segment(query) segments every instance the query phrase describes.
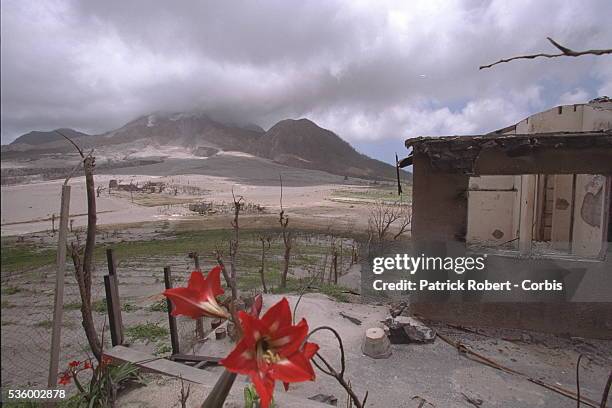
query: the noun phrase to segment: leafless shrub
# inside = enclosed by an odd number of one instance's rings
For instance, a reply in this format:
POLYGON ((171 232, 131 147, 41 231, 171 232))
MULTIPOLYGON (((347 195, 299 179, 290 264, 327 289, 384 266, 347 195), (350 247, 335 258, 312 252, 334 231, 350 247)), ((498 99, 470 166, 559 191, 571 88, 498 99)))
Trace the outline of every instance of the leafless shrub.
POLYGON ((368 244, 377 244, 382 248, 389 239, 396 240, 409 230, 411 225, 412 213, 409 206, 399 202, 395 203, 387 203, 379 201, 371 206, 368 222, 368 244))

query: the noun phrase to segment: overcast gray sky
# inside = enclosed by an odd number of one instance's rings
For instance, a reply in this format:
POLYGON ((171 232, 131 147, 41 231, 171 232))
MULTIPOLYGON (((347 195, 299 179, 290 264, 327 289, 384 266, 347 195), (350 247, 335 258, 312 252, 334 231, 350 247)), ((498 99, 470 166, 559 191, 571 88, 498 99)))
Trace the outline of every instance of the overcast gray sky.
POLYGON ((573 49, 612 47, 612 0, 416 1, 184 1, 150 0, 60 1, 1 0, 2 144, 28 131, 70 127, 95 134, 116 128, 136 117, 154 111, 177 111, 204 109, 216 115, 269 127, 280 119, 306 117, 331 130, 369 154, 381 157, 401 148, 403 139, 417 135, 466 134, 493 130, 560 103, 583 102, 600 95, 612 95, 612 56, 518 61, 479 72, 478 66, 507 56, 551 50, 546 35, 573 49))

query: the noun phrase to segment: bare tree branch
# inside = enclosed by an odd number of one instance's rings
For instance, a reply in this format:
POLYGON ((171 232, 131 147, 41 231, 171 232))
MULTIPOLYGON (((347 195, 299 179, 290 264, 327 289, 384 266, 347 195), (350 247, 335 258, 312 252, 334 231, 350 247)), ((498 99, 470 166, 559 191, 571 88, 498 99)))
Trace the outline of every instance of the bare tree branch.
POLYGON ((58 130, 56 130, 54 131, 63 137, 69 142, 73 145, 83 159, 85 158, 85 156, 81 148, 70 138, 62 133, 58 130))
POLYGON ((258 236, 262 246, 261 253, 261 258, 260 275, 263 291, 267 295, 268 291, 265 279, 265 265, 266 253, 271 247, 271 237, 267 235, 263 235, 258 236))
MULTIPOLYGON (((96 226, 97 222, 96 199, 94 181, 95 158, 93 155, 93 149, 88 155, 84 155, 83 151, 72 139, 58 131, 56 131, 74 146, 81 156, 85 175, 87 202, 87 225, 86 240, 84 249, 81 248, 77 239, 77 244, 72 243, 70 250, 71 255, 75 269, 75 274, 81 298, 81 305, 82 325, 92 352, 97 359, 101 362, 102 350, 102 344, 98 338, 92 313, 91 304, 91 292, 92 278, 94 266, 93 262, 96 237, 96 226)), ((64 180, 67 183, 72 173, 64 180)))
POLYGON ((221 270, 227 285, 231 290, 233 286, 231 279, 228 273, 223 260, 223 254, 221 250, 222 249, 216 248, 214 252, 214 255, 216 260, 218 264, 221 268, 221 270))
POLYGON ((185 389, 184 382, 182 376, 180 376, 181 386, 180 396, 180 400, 181 408, 187 408, 187 402, 190 395, 191 385, 192 384, 188 384, 188 386, 186 390, 185 389))
POLYGON ((229 244, 230 266, 230 275, 232 295, 232 300, 234 301, 238 298, 237 287, 237 274, 236 265, 237 263, 236 259, 239 246, 239 215, 243 205, 244 197, 240 196, 238 198, 234 195, 234 191, 232 186, 232 195, 233 201, 234 217, 231 223, 233 229, 234 235, 229 244))
POLYGON ((505 59, 501 59, 498 61, 487 65, 483 65, 479 67, 480 70, 493 67, 498 64, 504 63, 519 59, 534 59, 539 57, 552 58, 565 56, 576 57, 587 55, 596 55, 598 56, 608 54, 612 54, 612 49, 594 49, 582 51, 575 51, 561 45, 551 38, 547 37, 554 47, 561 51, 561 53, 555 54, 542 53, 526 55, 517 56, 505 59))
POLYGON ((308 339, 317 332, 320 331, 326 330, 332 333, 337 339, 340 351, 340 365, 341 363, 340 371, 337 371, 318 351, 315 355, 325 367, 324 369, 313 357, 312 363, 323 373, 336 379, 336 380, 346 391, 351 401, 355 406, 357 408, 361 408, 365 407, 368 396, 367 390, 364 397, 361 401, 354 391, 349 380, 348 383, 344 377, 346 369, 345 351, 342 339, 339 333, 331 327, 327 326, 320 326, 310 332, 302 344, 305 344, 308 339))

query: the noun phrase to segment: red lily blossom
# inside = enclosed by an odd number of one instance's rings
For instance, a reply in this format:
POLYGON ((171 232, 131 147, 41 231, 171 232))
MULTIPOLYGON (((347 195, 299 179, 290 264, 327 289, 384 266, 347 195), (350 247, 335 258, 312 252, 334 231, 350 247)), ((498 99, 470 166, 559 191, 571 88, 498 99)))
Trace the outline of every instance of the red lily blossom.
POLYGON ((225 318, 229 317, 227 311, 222 308, 215 298, 225 292, 221 287, 220 280, 221 267, 217 266, 210 271, 206 277, 199 271, 192 271, 187 287, 181 287, 168 289, 162 294, 171 300, 172 306, 172 316, 183 315, 196 319, 204 316, 225 318))
POLYGON ((305 342, 308 332, 308 323, 303 319, 296 325, 292 325, 291 311, 287 299, 284 298, 268 310, 261 319, 257 316, 243 311, 239 312, 239 317, 243 332, 243 337, 231 353, 220 362, 228 371, 249 376, 255 387, 260 398, 262 408, 268 408, 271 402, 276 379, 286 384, 314 380, 315 374, 310 361, 319 348, 317 344, 305 342))
POLYGON ((62 385, 66 385, 70 383, 71 379, 72 376, 70 372, 66 372, 62 373, 58 382, 58 384, 62 385))

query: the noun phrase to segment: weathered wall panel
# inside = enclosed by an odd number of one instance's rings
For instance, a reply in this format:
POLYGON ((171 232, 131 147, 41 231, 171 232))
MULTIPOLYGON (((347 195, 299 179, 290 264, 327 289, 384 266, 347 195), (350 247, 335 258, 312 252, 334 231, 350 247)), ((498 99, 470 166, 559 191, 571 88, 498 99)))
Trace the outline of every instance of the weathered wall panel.
POLYGON ((573 205, 573 185, 574 175, 554 175, 553 215, 551 237, 552 247, 557 250, 570 251, 570 239, 573 205))
POLYGON ((594 258, 599 256, 602 248, 602 244, 606 211, 604 209, 604 204, 607 193, 607 186, 606 177, 599 175, 577 174, 576 179, 575 194, 574 219, 572 235, 572 253, 578 256, 594 258))

